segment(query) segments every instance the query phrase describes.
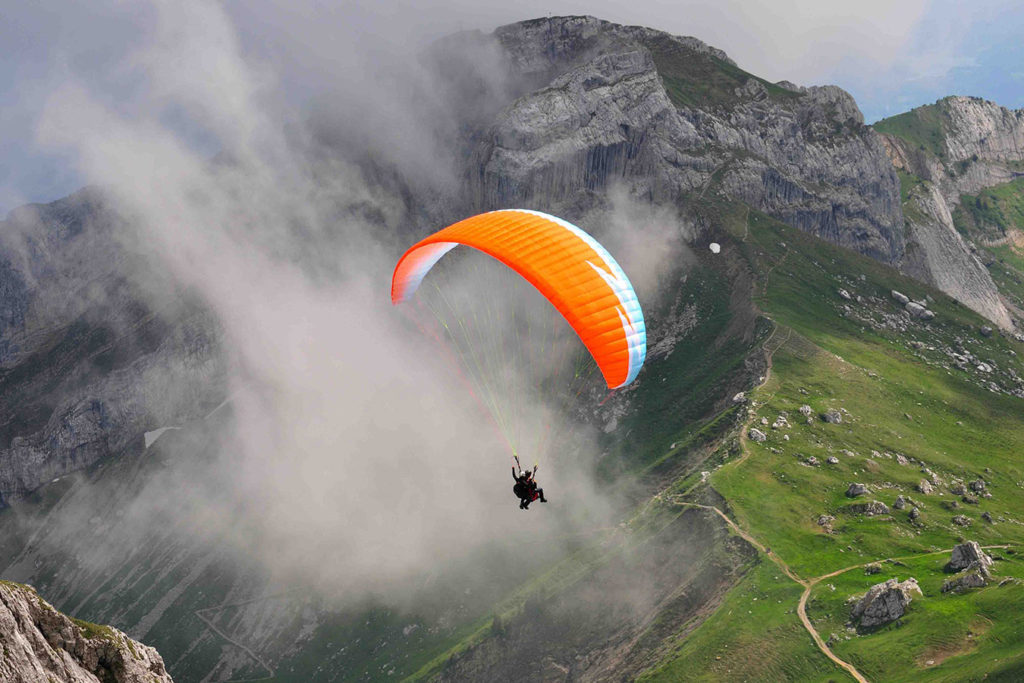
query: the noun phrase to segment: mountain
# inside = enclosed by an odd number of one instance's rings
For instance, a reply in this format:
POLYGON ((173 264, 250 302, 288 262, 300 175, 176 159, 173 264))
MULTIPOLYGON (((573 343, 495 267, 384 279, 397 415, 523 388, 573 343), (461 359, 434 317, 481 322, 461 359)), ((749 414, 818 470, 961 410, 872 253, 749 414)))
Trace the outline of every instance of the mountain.
POLYGON ((917 247, 908 252, 904 271, 949 293, 1006 329, 1012 328, 1010 312, 1001 300, 988 272, 981 264, 956 227, 953 217, 965 196, 977 194, 981 189, 1008 184, 1021 175, 1024 137, 1024 113, 1011 111, 980 98, 950 97, 936 103, 879 122, 873 127, 882 134, 888 152, 901 177, 903 203, 909 242, 917 247))
MULTIPOLYGON (((645 28, 616 26, 588 16, 528 21, 498 29, 494 35, 518 76, 542 85, 508 105, 481 138, 466 172, 477 208, 539 202, 571 214, 599 205, 601 194, 614 184, 624 184, 632 195, 686 211, 687 200, 710 191, 745 204, 810 233, 894 265, 911 276, 934 285, 1008 330, 1014 324, 986 270, 956 235, 945 207, 930 205, 924 189, 908 216, 903 209, 900 180, 885 152, 899 158, 892 136, 877 135, 892 119, 869 128, 851 96, 834 86, 801 88, 788 83, 771 84, 741 70, 722 53, 692 38, 679 38, 645 28)), ((1020 163, 1019 118, 1004 111, 978 113, 975 121, 966 112, 949 131, 950 163, 981 157, 965 188, 1008 177, 1008 164, 1020 163)))
POLYGON ((623 183, 632 195, 685 210, 687 197, 712 192, 744 203, 816 235, 890 263, 899 263, 904 251, 897 179, 879 138, 866 125, 851 96, 836 87, 799 88, 790 84, 771 84, 741 70, 722 53, 692 38, 681 38, 644 28, 618 26, 586 16, 525 22, 498 29, 494 35, 517 74, 540 85, 502 110, 478 143, 467 171, 478 207, 538 201, 566 211, 582 211, 599 204, 603 193, 615 183, 623 183))
POLYGON ((30 587, 3 581, 0 585, 0 641, 4 655, 0 670, 3 680, 13 683, 31 683, 58 680, 76 683, 94 683, 98 681, 113 683, 158 683, 171 680, 158 653, 152 648, 138 643, 116 629, 71 619, 56 611, 30 587))
POLYGON ((180 285, 147 246, 130 239, 132 222, 99 188, 13 212, 0 231, 0 393, 5 419, 1 450, 0 575, 30 582, 68 613, 112 624, 158 648, 177 680, 354 680, 402 677, 439 680, 833 680, 850 675, 872 680, 1016 680, 1024 670, 1019 612, 1024 602, 1021 542, 1024 344, 1013 328, 1024 301, 1018 114, 969 98, 954 98, 866 127, 852 98, 838 88, 765 82, 698 40, 582 17, 555 17, 446 38, 426 55, 445 74, 466 74, 464 59, 482 45, 502 56, 501 88, 466 80, 450 85, 454 98, 493 94, 486 107, 464 107, 454 165, 462 183, 439 201, 381 161, 359 159, 382 204, 404 207, 402 244, 446 217, 520 204, 551 211, 613 240, 618 198, 660 210, 683 254, 648 292, 649 359, 635 385, 589 404, 581 417, 600 427, 600 476, 630 491, 618 524, 535 559, 510 586, 491 580, 505 562, 499 553, 478 561, 487 570, 424 576, 413 599, 375 595, 348 602, 293 589, 247 553, 176 523, 171 506, 200 510, 225 475, 209 466, 233 415, 221 323, 200 295, 180 285), (920 588, 891 598, 905 609, 895 622, 861 628, 845 603, 887 580, 912 578, 920 588), (994 558, 979 588, 943 591, 953 547, 976 539, 994 558))
POLYGON ((125 221, 93 187, 51 204, 26 206, 14 211, 0 225, 0 289, 3 294, 0 321, 0 409, 3 415, 0 435, 0 501, 22 496, 65 474, 82 469, 126 449, 147 430, 188 419, 212 408, 225 398, 217 376, 223 374, 222 360, 216 356, 217 325, 187 291, 175 297, 175 286, 126 238, 125 221), (168 294, 157 299, 153 290, 168 294), (160 300, 161 310, 151 303, 160 300))

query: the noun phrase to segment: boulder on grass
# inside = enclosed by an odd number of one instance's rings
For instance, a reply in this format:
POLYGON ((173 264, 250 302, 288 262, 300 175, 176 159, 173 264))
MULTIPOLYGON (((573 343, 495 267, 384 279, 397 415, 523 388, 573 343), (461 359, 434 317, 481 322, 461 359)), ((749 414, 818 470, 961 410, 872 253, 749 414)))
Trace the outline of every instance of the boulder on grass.
POLYGON ((916 579, 910 578, 903 582, 893 579, 872 586, 865 595, 855 602, 851 611, 851 621, 862 628, 873 628, 890 623, 902 617, 911 601, 914 594, 922 595, 916 579))

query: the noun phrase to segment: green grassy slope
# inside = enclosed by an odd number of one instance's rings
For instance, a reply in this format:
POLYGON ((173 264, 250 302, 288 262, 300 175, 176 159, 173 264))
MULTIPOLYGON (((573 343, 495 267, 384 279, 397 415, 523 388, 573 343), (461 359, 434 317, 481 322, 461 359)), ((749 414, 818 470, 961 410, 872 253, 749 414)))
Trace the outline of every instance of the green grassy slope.
POLYGON ((941 100, 933 104, 923 106, 876 122, 871 126, 878 132, 901 138, 916 148, 942 159, 946 156, 944 126, 949 121, 941 100))
POLYGON ((639 681, 790 681, 797 680, 826 681, 835 678, 835 667, 816 650, 813 643, 801 625, 794 609, 802 589, 787 577, 774 565, 762 560, 728 595, 712 616, 693 633, 684 635, 662 662, 642 674, 639 681))
MULTIPOLYGON (((758 304, 779 326, 780 343, 768 382, 755 393, 754 423, 786 413, 792 427, 775 430, 757 424, 770 435, 766 443, 747 443, 748 455, 726 464, 710 476, 711 486, 725 497, 735 520, 804 580, 887 557, 907 557, 888 574, 869 577, 857 569, 817 586, 808 611, 825 639, 834 631, 842 638, 833 649, 873 680, 918 680, 923 674, 938 680, 956 680, 966 672, 1011 675, 1024 655, 1024 626, 1016 616, 1024 593, 1020 584, 985 588, 959 597, 939 594, 935 564, 945 562, 949 554, 925 555, 970 537, 985 544, 1024 543, 1024 459, 1024 400, 990 389, 991 380, 1004 389, 1017 388, 1024 345, 1001 337, 983 338, 977 330, 984 321, 952 300, 873 261, 836 248, 752 212, 746 248, 761 274, 758 304), (898 627, 864 635, 846 633, 847 598, 888 576, 917 576, 925 590, 898 627), (895 288, 914 298, 930 296, 937 318, 929 323, 908 320, 888 293, 895 288), (973 480, 983 478, 992 497, 969 502, 949 491, 953 479, 973 480), (869 517, 850 509, 865 498, 889 505, 890 514, 869 517), (899 494, 912 499, 923 512, 916 524, 892 505, 899 494), (926 466, 944 482, 927 495, 913 489, 926 475, 926 466), (867 483, 872 493, 854 501, 844 495, 849 482, 867 483), (827 424, 819 416, 828 409, 844 410, 842 424, 827 424), (960 370, 948 354, 970 352, 975 360, 960 370), (816 524, 822 514, 835 517, 833 534, 816 524), (862 301, 846 301, 836 294, 841 287, 862 301), (813 408, 809 424, 797 409, 806 404, 813 408), (971 520, 967 528, 952 523, 957 514, 971 520), (994 368, 990 373, 975 368, 982 360, 994 368)), ((655 679, 688 680, 721 678, 723 665, 743 673, 743 658, 719 653, 744 647, 784 666, 804 648, 814 648, 807 634, 794 630, 793 641, 774 635, 772 624, 798 625, 793 611, 800 586, 790 581, 791 596, 751 623, 742 620, 742 606, 752 611, 752 596, 769 589, 751 575, 726 599, 740 619, 721 610, 690 636, 677 653, 649 672, 655 679)), ((805 670, 779 671, 777 680, 821 680, 823 669, 809 665, 805 670)), ((998 563, 996 576, 1024 576, 1019 561, 998 563)), ((822 659, 835 680, 847 675, 822 659)), ((775 580, 776 566, 765 565, 775 580)))
POLYGON ((710 109, 734 105, 743 98, 734 92, 752 79, 761 85, 770 97, 777 102, 784 103, 800 97, 800 93, 789 90, 758 77, 720 58, 683 47, 667 36, 659 36, 648 40, 647 44, 671 100, 677 106, 710 109))
MULTIPOLYGON (((975 680, 990 672, 990 678, 1000 673, 1024 673, 1024 653, 1021 648, 1021 625, 1012 616, 1024 607, 1024 591, 1018 586, 993 586, 960 594, 941 594, 941 585, 950 576, 942 570, 950 554, 944 553, 904 559, 882 564, 881 573, 867 576, 862 569, 851 570, 816 587, 809 604, 809 613, 819 631, 826 637, 834 633, 833 651, 856 666, 869 680, 890 681, 952 681, 975 680), (917 578, 923 595, 914 599, 907 615, 900 622, 885 626, 868 636, 860 636, 845 630, 849 607, 844 603, 850 594, 862 594, 873 584, 892 578, 903 580, 910 576, 917 578)), ((997 550, 990 550, 999 559, 996 564, 997 576, 1024 576, 1024 564, 1019 557, 997 550)))
POLYGON ((746 387, 749 381, 744 363, 751 350, 767 333, 767 325, 758 325, 749 311, 739 310, 729 295, 734 286, 748 290, 750 282, 731 282, 728 273, 718 269, 705 259, 689 269, 671 298, 647 312, 656 329, 672 326, 671 320, 692 315, 693 322, 681 335, 678 341, 667 355, 654 352, 636 390, 627 395, 629 412, 616 432, 606 440, 608 449, 617 456, 615 461, 628 470, 655 472, 672 469, 692 451, 696 441, 720 436, 736 422, 730 416, 713 412, 714 405, 746 387))
POLYGON ((980 237, 997 238, 1004 237, 1008 231, 1024 227, 1024 178, 1019 178, 1010 182, 981 190, 977 195, 962 195, 960 203, 953 212, 954 223, 959 231, 967 237, 980 237))

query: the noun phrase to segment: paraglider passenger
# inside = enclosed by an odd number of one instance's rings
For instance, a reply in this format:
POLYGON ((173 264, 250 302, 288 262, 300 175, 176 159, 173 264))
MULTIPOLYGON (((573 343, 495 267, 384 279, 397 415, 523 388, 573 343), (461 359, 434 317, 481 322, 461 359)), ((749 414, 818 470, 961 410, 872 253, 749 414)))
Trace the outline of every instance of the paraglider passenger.
POLYGON ((513 488, 513 491, 520 500, 520 509, 528 509, 530 503, 538 499, 543 503, 547 502, 542 489, 538 487, 535 479, 536 467, 532 470, 521 470, 518 475, 514 466, 512 470, 513 477, 516 483, 513 488))

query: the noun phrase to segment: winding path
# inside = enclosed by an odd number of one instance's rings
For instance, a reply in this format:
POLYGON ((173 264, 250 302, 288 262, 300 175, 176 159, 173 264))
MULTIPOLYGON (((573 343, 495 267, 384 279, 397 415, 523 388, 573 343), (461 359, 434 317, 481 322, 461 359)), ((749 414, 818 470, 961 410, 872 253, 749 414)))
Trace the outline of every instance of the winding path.
MULTIPOLYGON (((852 568, 847 568, 809 580, 802 579, 777 555, 747 532, 717 507, 687 502, 675 499, 672 501, 679 505, 712 511, 722 518, 734 532, 765 555, 783 571, 788 578, 804 587, 797 609, 800 620, 821 652, 838 666, 845 670, 859 683, 868 683, 867 679, 851 664, 835 655, 817 632, 806 613, 806 604, 814 585, 823 579, 845 572, 852 568)), ((773 330, 762 345, 765 353, 766 363, 764 376, 756 388, 763 387, 770 379, 773 366, 773 357, 775 352, 790 340, 793 328, 787 328, 786 338, 773 348, 768 347, 780 326, 772 320, 773 330)), ((750 415, 743 423, 739 439, 741 451, 741 456, 730 464, 734 467, 738 466, 750 456, 747 434, 757 413, 752 410, 750 415)), ((788 255, 788 251, 772 268, 782 263, 788 255)))
MULTIPOLYGON (((814 587, 822 581, 855 569, 864 567, 871 562, 863 562, 830 572, 814 578, 804 579, 799 576, 776 554, 741 527, 718 507, 683 501, 680 496, 673 496, 670 502, 685 507, 698 508, 714 512, 739 536, 766 556, 781 569, 786 576, 804 588, 797 606, 797 613, 802 624, 820 651, 833 662, 848 673, 859 683, 868 683, 868 679, 851 664, 837 656, 829 647, 814 627, 807 613, 807 603, 814 587)), ((771 373, 773 356, 776 351, 788 342, 792 334, 792 329, 787 327, 788 333, 785 339, 773 348, 768 346, 778 331, 779 325, 772 321, 775 327, 763 344, 766 356, 765 376, 756 388, 762 388, 769 380, 771 373)), ((729 465, 738 466, 750 456, 747 435, 756 413, 752 413, 743 424, 740 436, 741 455, 729 465)), ((888 559, 908 559, 952 552, 952 548, 941 550, 888 559)), ((1010 546, 1004 545, 982 546, 986 549, 1006 548, 1010 546)))
MULTIPOLYGON (((863 562, 840 569, 809 579, 802 579, 778 556, 743 529, 718 507, 676 500, 672 500, 674 504, 686 507, 698 508, 714 512, 725 521, 734 532, 765 555, 783 571, 790 579, 804 587, 797 609, 799 618, 821 652, 836 664, 845 670, 859 683, 868 683, 867 679, 852 665, 834 654, 814 627, 807 614, 806 607, 813 588, 823 580, 837 576, 854 569, 862 568, 872 562, 863 562)), ((927 552, 887 559, 901 560, 950 553, 953 547, 941 550, 927 552)), ((985 550, 1010 548, 1010 545, 997 545, 981 546, 985 550)))
POLYGON ((804 591, 798 604, 798 615, 804 627, 808 632, 821 652, 836 664, 845 670, 859 683, 868 683, 867 679, 852 665, 834 654, 814 628, 806 612, 806 604, 812 589, 814 585, 826 578, 837 575, 864 564, 849 567, 809 580, 802 579, 777 555, 740 527, 720 509, 713 506, 677 501, 678 505, 713 511, 723 519, 735 533, 763 553, 785 573, 790 579, 804 587, 804 591))
MULTIPOLYGON (((824 579, 849 570, 849 568, 808 580, 800 578, 781 558, 743 529, 717 507, 686 503, 685 505, 711 510, 718 514, 738 535, 763 553, 784 572, 787 577, 804 587, 797 609, 799 619, 821 652, 838 666, 846 671, 859 683, 868 683, 867 679, 851 664, 834 654, 814 627, 806 613, 806 603, 815 584, 824 579)), ((769 344, 779 330, 779 325, 773 321, 774 329, 763 345, 766 358, 765 376, 757 388, 763 387, 770 380, 774 353, 788 342, 792 335, 792 328, 787 328, 786 338, 772 349, 769 344)), ((750 456, 747 440, 747 435, 756 412, 752 411, 750 416, 744 422, 740 436, 741 456, 733 463, 734 467, 739 465, 750 456)), ((788 253, 776 265, 781 265, 788 253)))
POLYGON ((276 670, 264 660, 253 650, 247 646, 229 636, 223 631, 210 619, 202 612, 219 611, 229 607, 256 602, 265 598, 258 598, 230 605, 224 605, 196 610, 193 613, 212 631, 218 635, 223 639, 241 650, 266 670, 269 678, 273 678, 276 674, 276 670))

